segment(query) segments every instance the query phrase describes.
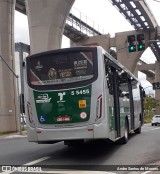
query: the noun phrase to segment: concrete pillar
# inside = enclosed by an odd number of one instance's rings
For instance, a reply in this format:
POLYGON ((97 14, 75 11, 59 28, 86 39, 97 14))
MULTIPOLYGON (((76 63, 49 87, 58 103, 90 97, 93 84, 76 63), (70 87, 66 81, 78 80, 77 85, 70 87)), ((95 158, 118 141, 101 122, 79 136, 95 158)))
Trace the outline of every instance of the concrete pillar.
MULTIPOLYGON (((160 62, 158 61, 156 61, 155 66, 155 82, 160 82, 160 62)), ((160 89, 156 89, 158 90, 155 90, 155 99, 159 101, 160 103, 160 89)), ((160 108, 156 108, 156 109, 155 113, 158 114, 160 114, 160 108)))
POLYGON ((61 43, 64 27, 65 27, 66 19, 73 4, 75 0, 26 0, 28 20, 29 26, 30 39, 31 53, 32 54, 40 52, 59 48, 61 47, 61 43))
MULTIPOLYGON (((17 97, 15 91, 16 91, 15 78, 11 72, 6 66, 0 57, 0 132, 15 131, 17 131, 17 116, 16 101, 17 97)), ((13 0, 0 0, 0 54, 5 60, 12 69, 14 71, 15 60, 14 59, 14 17, 15 1, 13 0)))
POLYGON ((105 34, 107 35, 94 36, 84 39, 81 40, 77 42, 71 42, 71 47, 80 46, 95 45, 103 47, 103 49, 104 49, 109 52, 110 46, 110 39, 111 41, 110 36, 109 34, 105 34))
MULTIPOLYGON (((134 74, 134 73, 136 74, 135 70, 136 70, 137 63, 139 59, 143 53, 144 51, 129 52, 128 49, 128 38, 127 36, 131 35, 135 35, 140 33, 144 33, 145 35, 145 40, 149 40, 149 33, 147 33, 136 31, 127 31, 129 32, 124 32, 116 33, 115 36, 115 42, 117 53, 117 58, 119 62, 120 60, 121 64, 122 64, 129 70, 134 74)), ((148 43, 148 42, 145 43, 147 49, 148 43)))

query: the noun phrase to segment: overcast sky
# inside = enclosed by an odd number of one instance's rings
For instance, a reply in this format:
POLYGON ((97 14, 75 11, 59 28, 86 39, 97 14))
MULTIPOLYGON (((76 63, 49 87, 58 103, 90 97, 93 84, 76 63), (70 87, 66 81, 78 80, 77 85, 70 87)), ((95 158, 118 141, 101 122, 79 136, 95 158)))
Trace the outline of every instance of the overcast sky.
MULTIPOLYGON (((87 19, 89 23, 93 23, 91 22, 94 21, 94 26, 96 26, 95 22, 99 25, 99 29, 103 30, 104 28, 104 34, 110 33, 112 37, 117 32, 132 30, 134 29, 126 19, 119 12, 109 1, 110 0, 76 0, 73 6, 73 13, 76 13, 77 16, 79 12, 75 9, 75 8, 82 12, 85 15, 90 19, 87 19)), ((25 15, 18 13, 20 12, 15 12, 15 42, 22 42, 28 44, 29 44, 29 38, 28 25, 27 18, 25 15)), ((160 25, 160 2, 157 2, 153 0, 147 0, 147 2, 153 13, 159 25, 160 25)), ((151 49, 147 49, 142 56, 142 58, 148 60, 148 62, 155 62, 155 58, 153 54, 150 50, 151 49)), ((146 76, 141 73, 140 72, 139 78, 141 81, 143 86, 146 87, 151 85, 150 83, 146 82, 145 77, 146 76)), ((69 41, 68 39, 64 37, 62 43, 62 47, 69 47, 69 41)), ((151 88, 147 89, 151 91, 151 88)))

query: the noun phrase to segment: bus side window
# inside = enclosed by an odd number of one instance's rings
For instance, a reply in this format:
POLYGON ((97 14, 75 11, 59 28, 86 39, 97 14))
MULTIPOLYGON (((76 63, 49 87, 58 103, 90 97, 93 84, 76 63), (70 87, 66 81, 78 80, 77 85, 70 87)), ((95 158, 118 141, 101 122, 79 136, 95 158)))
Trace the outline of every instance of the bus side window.
POLYGON ((108 61, 106 57, 105 62, 105 72, 107 84, 109 90, 109 94, 112 95, 113 95, 113 88, 112 75, 111 64, 110 66, 109 59, 108 61))
POLYGON ((132 85, 132 86, 133 100, 136 101, 140 101, 140 97, 141 99, 140 94, 140 90, 139 85, 137 81, 133 79, 131 83, 132 85))
POLYGON ((127 72, 126 74, 123 70, 119 70, 119 77, 118 75, 119 79, 119 94, 121 98, 125 98, 129 99, 129 92, 128 85, 128 81, 127 72))

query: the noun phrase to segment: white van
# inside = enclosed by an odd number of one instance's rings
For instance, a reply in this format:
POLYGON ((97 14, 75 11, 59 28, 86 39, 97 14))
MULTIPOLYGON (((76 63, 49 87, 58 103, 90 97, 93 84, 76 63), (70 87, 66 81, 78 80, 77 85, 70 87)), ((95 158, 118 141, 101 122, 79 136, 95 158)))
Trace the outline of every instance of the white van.
POLYGON ((152 118, 152 122, 151 125, 154 126, 154 125, 157 126, 157 124, 160 124, 160 115, 156 115, 152 118))

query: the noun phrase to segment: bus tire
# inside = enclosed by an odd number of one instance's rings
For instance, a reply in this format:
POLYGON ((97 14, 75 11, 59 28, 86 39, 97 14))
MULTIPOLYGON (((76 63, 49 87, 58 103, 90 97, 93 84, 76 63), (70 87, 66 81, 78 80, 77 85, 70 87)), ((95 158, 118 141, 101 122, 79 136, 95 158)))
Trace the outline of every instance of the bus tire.
POLYGON ((141 134, 141 126, 138 128, 134 131, 136 134, 141 134))
POLYGON ((128 142, 129 136, 129 128, 128 121, 129 120, 125 119, 125 130, 124 135, 121 139, 120 142, 120 144, 126 144, 128 142))
POLYGON ((141 134, 141 120, 140 123, 139 127, 135 130, 133 131, 137 134, 141 134))

